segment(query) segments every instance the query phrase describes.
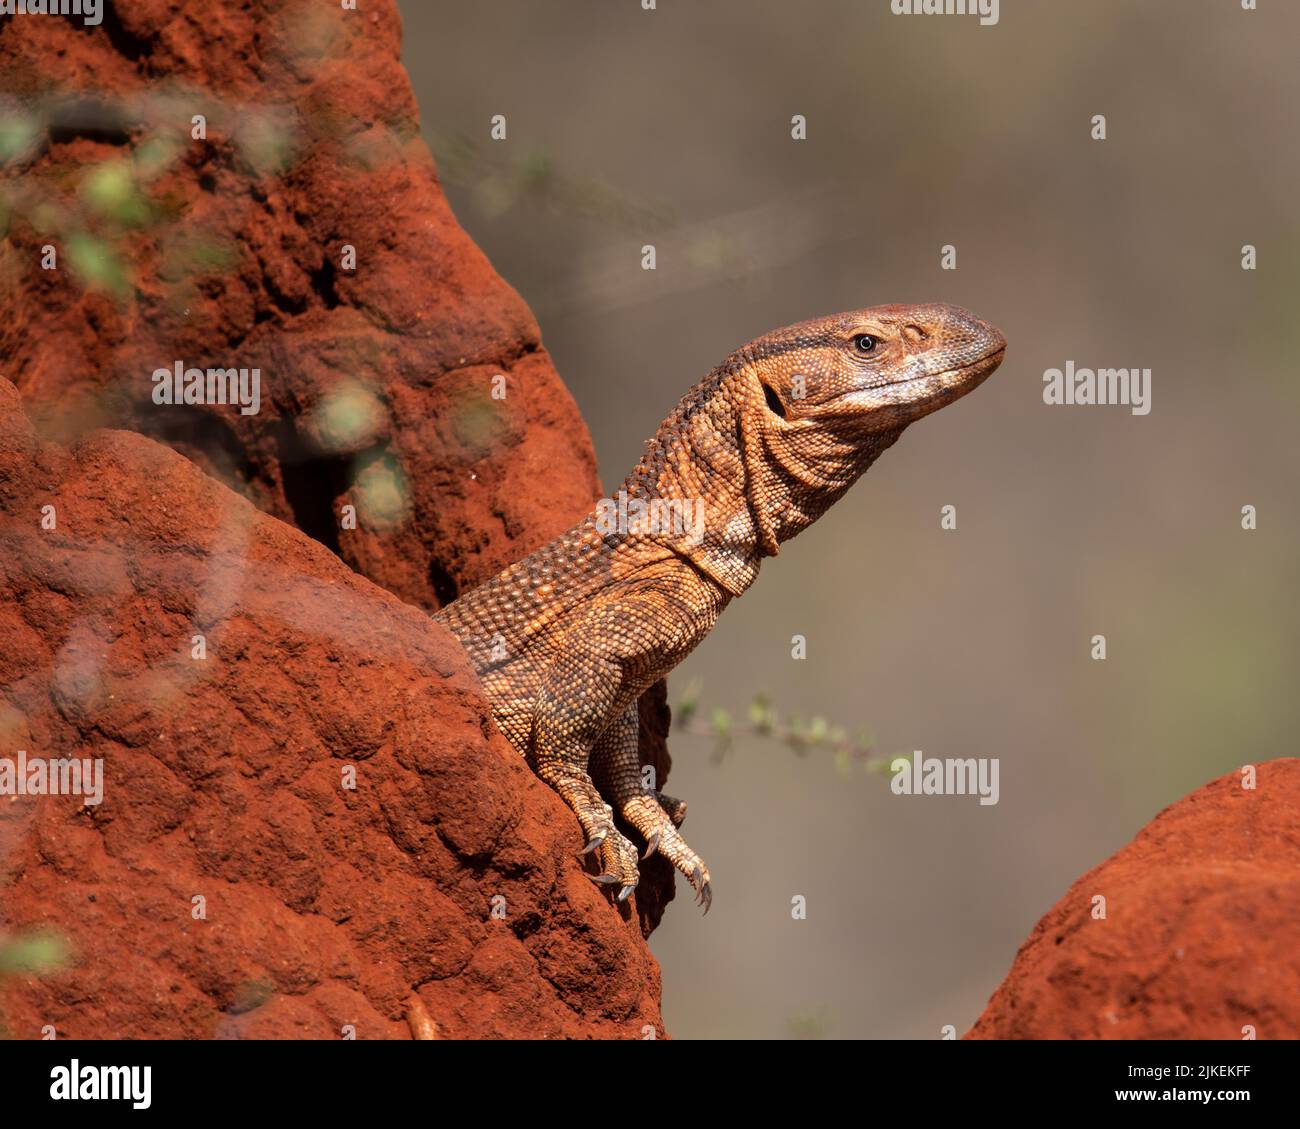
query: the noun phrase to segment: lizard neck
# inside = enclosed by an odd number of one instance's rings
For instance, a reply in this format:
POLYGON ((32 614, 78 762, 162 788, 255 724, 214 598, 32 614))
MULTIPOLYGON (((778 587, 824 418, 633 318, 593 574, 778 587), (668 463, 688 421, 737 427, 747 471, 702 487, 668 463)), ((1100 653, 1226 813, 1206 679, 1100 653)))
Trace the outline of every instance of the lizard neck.
POLYGON ((850 439, 779 419, 767 407, 760 384, 741 366, 720 367, 687 394, 649 442, 639 464, 623 483, 615 506, 626 506, 650 526, 648 535, 693 564, 733 597, 742 594, 755 581, 763 557, 777 555, 781 543, 797 535, 832 505, 897 437, 898 431, 850 439))
POLYGON ((715 370, 686 394, 648 443, 640 461, 621 486, 621 493, 645 506, 678 507, 685 520, 666 528, 662 520, 651 535, 673 554, 685 559, 732 597, 742 594, 756 579, 763 554, 761 547, 762 534, 746 489, 747 473, 739 432, 742 408, 732 386, 735 370, 725 366, 715 370))
POLYGON ((902 429, 867 435, 839 436, 824 427, 810 428, 799 423, 789 424, 753 409, 741 427, 746 452, 747 490, 762 533, 761 541, 765 555, 777 555, 780 544, 792 539, 813 523, 859 479, 885 449, 897 441, 902 429))

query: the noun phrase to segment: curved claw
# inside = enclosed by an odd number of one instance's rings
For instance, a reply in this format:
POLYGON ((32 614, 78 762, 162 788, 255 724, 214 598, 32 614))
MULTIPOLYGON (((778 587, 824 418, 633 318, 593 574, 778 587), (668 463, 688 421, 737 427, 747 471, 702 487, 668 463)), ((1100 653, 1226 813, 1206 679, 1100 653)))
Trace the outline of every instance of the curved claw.
POLYGON ((703 880, 703 872, 701 866, 695 866, 690 877, 690 881, 697 894, 696 904, 703 906, 703 912, 707 915, 712 903, 711 883, 703 880))
POLYGON ((613 885, 619 881, 618 877, 611 874, 603 873, 599 875, 587 875, 593 882, 599 885, 606 886, 613 885))
POLYGON ((617 897, 617 901, 621 903, 626 901, 635 888, 635 884, 630 885, 624 885, 617 897))
POLYGON ((578 858, 586 857, 599 848, 605 842, 605 834, 600 834, 592 839, 576 856, 578 858))
POLYGON ((641 857, 641 861, 644 861, 652 856, 657 851, 661 836, 661 832, 657 830, 652 833, 648 841, 645 852, 641 857))

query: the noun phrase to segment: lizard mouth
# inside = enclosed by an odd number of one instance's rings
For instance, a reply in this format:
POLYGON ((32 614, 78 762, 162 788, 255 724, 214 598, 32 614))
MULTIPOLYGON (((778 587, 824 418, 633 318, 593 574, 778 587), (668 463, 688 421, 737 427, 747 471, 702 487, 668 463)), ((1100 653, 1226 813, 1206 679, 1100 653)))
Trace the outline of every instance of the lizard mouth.
POLYGON ((939 389, 950 389, 954 384, 974 378, 986 376, 998 367, 1004 358, 1007 345, 1003 344, 976 359, 939 372, 926 373, 897 380, 879 382, 858 390, 863 392, 886 388, 900 388, 928 383, 936 384, 939 389))
POLYGON ((986 374, 994 370, 1004 358, 1006 347, 1004 343, 975 359, 941 372, 911 379, 919 380, 932 379, 947 381, 955 377, 986 374))

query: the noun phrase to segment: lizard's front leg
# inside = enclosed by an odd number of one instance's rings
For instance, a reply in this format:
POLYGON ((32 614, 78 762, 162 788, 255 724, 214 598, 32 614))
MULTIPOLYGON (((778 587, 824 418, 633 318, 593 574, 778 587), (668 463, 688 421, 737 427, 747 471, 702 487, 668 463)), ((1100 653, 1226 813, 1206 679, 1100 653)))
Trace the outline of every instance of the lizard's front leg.
MULTIPOLYGON (((603 872, 598 881, 620 883, 619 900, 627 898, 638 879, 636 848, 613 826, 612 812, 587 774, 593 757, 607 782, 607 795, 627 821, 647 837, 647 841, 687 876, 707 910, 711 897, 707 868, 678 835, 675 823, 653 793, 641 787, 637 751, 636 699, 645 688, 677 663, 709 629, 720 607, 716 590, 706 588, 696 572, 680 562, 669 562, 663 569, 645 568, 638 578, 582 612, 557 641, 535 702, 533 754, 537 773, 562 795, 577 814, 588 840, 588 852, 599 849, 603 872)), ((675 804, 678 822, 685 805, 675 804)))
POLYGON ((608 719, 618 687, 617 665, 589 651, 567 650, 549 669, 535 704, 534 755, 536 773, 560 795, 578 817, 587 844, 582 855, 598 852, 602 873, 593 879, 599 884, 619 887, 618 901, 625 901, 639 881, 636 847, 614 827, 611 809, 593 783, 588 771, 589 760, 609 726, 608 719))
POLYGON ((637 829, 647 840, 646 858, 658 851, 686 876, 697 893, 697 900, 707 914, 712 897, 709 873, 703 861, 685 842, 676 829, 684 815, 685 803, 660 798, 656 792, 645 787, 642 781, 638 748, 638 713, 635 701, 603 732, 592 753, 591 770, 602 792, 613 804, 625 821, 637 829))

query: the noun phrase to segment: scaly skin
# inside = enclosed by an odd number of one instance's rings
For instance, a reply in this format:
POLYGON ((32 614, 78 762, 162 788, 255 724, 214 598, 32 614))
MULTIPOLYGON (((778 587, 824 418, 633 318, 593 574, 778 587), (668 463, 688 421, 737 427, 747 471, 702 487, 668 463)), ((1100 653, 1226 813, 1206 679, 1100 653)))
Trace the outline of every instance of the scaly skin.
POLYGON ((700 503, 704 518, 638 529, 634 519, 621 527, 599 508, 578 525, 437 613, 470 654, 502 732, 575 812, 588 843, 584 854, 598 850, 603 873, 595 880, 617 888, 623 902, 638 882, 638 850, 613 824, 614 809, 647 841, 646 857, 657 850, 689 879, 706 911, 712 899, 709 871, 678 833, 686 806, 642 785, 637 747, 637 698, 678 664, 707 634, 725 606, 754 582, 762 560, 817 519, 915 421, 973 390, 999 366, 1006 344, 1000 332, 960 308, 942 305, 881 306, 812 320, 768 334, 739 349, 682 398, 623 485, 632 519, 639 503, 700 503))

